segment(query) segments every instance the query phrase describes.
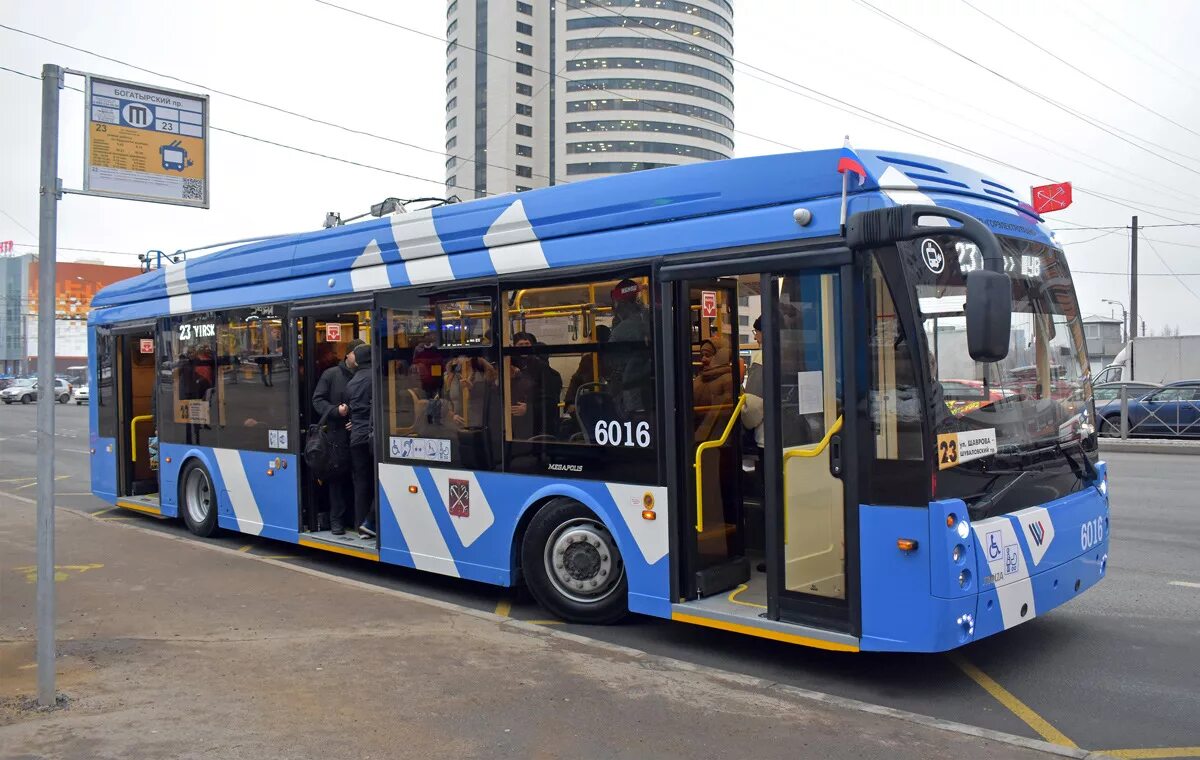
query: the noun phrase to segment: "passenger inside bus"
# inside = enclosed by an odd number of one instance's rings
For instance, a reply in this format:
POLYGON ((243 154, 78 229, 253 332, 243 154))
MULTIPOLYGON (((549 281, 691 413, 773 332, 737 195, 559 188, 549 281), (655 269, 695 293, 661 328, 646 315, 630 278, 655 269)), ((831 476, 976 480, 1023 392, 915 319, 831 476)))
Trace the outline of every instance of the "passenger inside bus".
POLYGON ((352 352, 356 372, 347 385, 347 402, 344 406, 350 421, 351 476, 353 481, 355 523, 362 538, 373 538, 376 534, 374 518, 376 485, 372 436, 372 368, 371 349, 370 345, 359 345, 352 352))
MULTIPOLYGON (((322 372, 312 398, 312 405, 317 421, 324 420, 327 415, 339 418, 327 427, 331 434, 344 439, 343 443, 348 447, 350 423, 348 417, 348 400, 347 387, 354 374, 356 367, 354 349, 365 344, 361 339, 354 339, 349 343, 345 359, 322 372)), ((318 513, 319 530, 330 529, 334 535, 345 535, 344 523, 346 514, 354 509, 354 484, 349 473, 332 476, 324 485, 328 499, 329 511, 318 513)))

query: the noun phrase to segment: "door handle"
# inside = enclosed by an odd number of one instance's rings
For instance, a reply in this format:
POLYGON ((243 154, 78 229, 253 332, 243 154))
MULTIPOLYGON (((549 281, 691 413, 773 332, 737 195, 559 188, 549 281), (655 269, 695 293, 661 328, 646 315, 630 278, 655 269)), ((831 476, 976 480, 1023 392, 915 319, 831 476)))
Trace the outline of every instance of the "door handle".
POLYGON ((830 438, 829 451, 829 465, 831 474, 840 478, 842 471, 842 452, 840 435, 836 435, 830 438))

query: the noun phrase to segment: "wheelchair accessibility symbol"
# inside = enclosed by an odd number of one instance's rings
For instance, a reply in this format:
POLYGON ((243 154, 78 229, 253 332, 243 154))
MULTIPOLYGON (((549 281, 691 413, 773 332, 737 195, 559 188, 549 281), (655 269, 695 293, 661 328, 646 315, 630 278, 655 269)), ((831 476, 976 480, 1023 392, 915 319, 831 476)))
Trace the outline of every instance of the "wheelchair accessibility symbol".
POLYGON ((989 560, 996 560, 1000 558, 1002 554, 1001 541, 1001 531, 987 532, 985 544, 989 560))

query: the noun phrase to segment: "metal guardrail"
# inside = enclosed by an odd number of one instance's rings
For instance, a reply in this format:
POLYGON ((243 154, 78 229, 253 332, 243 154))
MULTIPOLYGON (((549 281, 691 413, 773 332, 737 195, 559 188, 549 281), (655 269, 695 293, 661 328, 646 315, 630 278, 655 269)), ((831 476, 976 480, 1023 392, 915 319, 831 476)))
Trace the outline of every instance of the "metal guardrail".
MULTIPOLYGON (((1134 436, 1177 438, 1200 438, 1200 399, 1176 399, 1140 402, 1138 398, 1131 400, 1137 404, 1131 416, 1131 403, 1127 386, 1122 386, 1119 400, 1119 415, 1107 414, 1099 420, 1099 431, 1102 436, 1126 440, 1134 436)), ((1113 402, 1107 402, 1106 408, 1113 402)))

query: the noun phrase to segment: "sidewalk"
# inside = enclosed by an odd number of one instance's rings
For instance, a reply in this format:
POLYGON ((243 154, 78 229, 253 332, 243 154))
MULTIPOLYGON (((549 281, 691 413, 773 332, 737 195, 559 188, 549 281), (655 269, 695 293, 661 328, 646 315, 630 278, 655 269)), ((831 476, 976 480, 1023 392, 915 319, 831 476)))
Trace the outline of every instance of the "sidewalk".
POLYGON ((997 741, 808 699, 757 679, 700 668, 541 628, 316 573, 116 522, 105 522, 60 509, 58 513, 59 687, 69 698, 68 708, 46 713, 29 710, 25 698, 34 692, 34 582, 34 508, 0 496, 0 758, 255 758, 618 758, 683 757, 826 758, 1033 758, 1051 755, 997 741))
POLYGON ((1121 453, 1172 454, 1195 455, 1200 454, 1200 440, 1190 439, 1155 438, 1130 438, 1126 439, 1102 437, 1099 441, 1101 454, 1114 452, 1121 453))

